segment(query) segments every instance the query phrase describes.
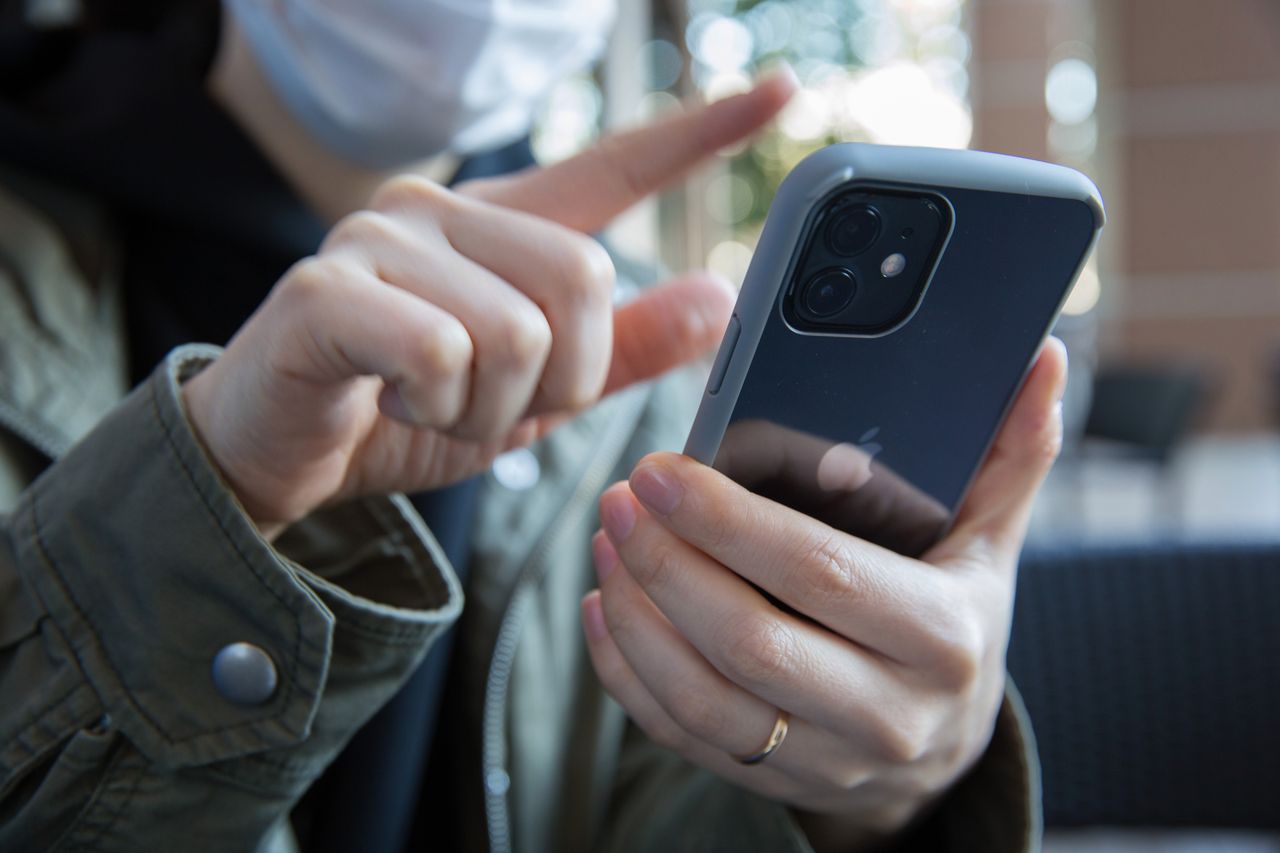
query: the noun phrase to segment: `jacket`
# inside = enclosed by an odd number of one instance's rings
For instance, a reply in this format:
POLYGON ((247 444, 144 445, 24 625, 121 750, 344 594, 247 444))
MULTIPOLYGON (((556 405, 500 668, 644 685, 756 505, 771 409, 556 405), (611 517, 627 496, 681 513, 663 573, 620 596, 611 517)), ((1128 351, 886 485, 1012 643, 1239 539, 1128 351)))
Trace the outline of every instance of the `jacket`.
MULTIPOLYGON (((291 850, 288 817, 291 806, 364 721, 402 685, 433 642, 463 611, 463 592, 432 536, 402 496, 369 499, 315 513, 269 544, 258 536, 202 450, 183 413, 179 384, 218 354, 212 347, 180 347, 147 380, 126 395, 119 289, 109 264, 90 278, 77 264, 63 224, 44 215, 56 192, 37 184, 22 197, 0 190, 0 513, 0 773, 0 850, 291 850)), ((615 395, 522 454, 537 480, 485 477, 473 540, 466 604, 448 693, 450 741, 473 769, 457 782, 470 809, 456 815, 468 850, 807 850, 809 846, 786 808, 736 788, 649 743, 598 686, 581 640, 577 602, 595 584, 589 553, 597 495, 651 449, 679 447, 696 401, 696 375, 680 374, 615 395)), ((901 839, 902 848, 1015 851, 1039 845, 1037 772, 1028 728, 1015 695, 1009 694, 990 747, 974 769, 901 839)))

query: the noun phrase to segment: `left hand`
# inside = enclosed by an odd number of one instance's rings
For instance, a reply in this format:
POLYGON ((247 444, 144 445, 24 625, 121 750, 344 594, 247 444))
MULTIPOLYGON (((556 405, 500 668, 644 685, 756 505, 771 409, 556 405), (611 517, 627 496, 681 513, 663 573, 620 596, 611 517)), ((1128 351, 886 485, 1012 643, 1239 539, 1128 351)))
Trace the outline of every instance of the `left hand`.
POLYGON ((615 270, 606 252, 587 236, 644 198, 677 180, 726 146, 750 137, 779 111, 797 88, 794 78, 784 71, 764 79, 749 92, 660 118, 651 124, 601 139, 595 146, 561 163, 446 189, 414 175, 391 178, 377 191, 367 207, 334 226, 316 254, 293 265, 219 358, 182 386, 187 413, 209 457, 261 532, 269 537, 317 508, 362 496, 438 488, 484 470, 500 452, 530 443, 602 397, 691 361, 719 340, 732 307, 730 287, 697 271, 677 277, 616 308, 611 301, 615 270))
POLYGON ((716 471, 676 454, 655 454, 640 462, 627 484, 616 484, 601 499, 602 532, 592 541, 601 585, 582 602, 590 655, 603 684, 651 739, 736 784, 795 807, 815 846, 829 839, 847 848, 899 830, 970 768, 988 745, 1003 694, 1015 572, 1033 498, 1057 453, 1061 438, 1060 400, 1065 380, 1065 349, 1051 338, 1037 360, 947 537, 916 561, 899 555, 749 492, 716 471), (783 744, 761 765, 746 766, 733 758, 760 750, 780 711, 790 713, 790 730, 783 744))

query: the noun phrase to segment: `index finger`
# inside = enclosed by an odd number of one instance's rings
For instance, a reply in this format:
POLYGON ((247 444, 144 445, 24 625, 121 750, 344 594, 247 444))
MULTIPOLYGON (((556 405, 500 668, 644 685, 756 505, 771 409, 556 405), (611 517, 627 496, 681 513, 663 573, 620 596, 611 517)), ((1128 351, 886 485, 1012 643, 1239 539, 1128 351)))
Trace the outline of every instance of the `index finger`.
POLYGON ((932 639, 920 632, 903 632, 904 623, 942 625, 955 601, 944 588, 948 577, 919 562, 904 558, 880 546, 843 533, 786 506, 754 494, 713 469, 678 454, 656 453, 642 459, 630 476, 629 487, 653 518, 684 542, 707 555, 771 596, 850 640, 899 660, 920 659, 933 654, 932 639))
POLYGON ((675 181, 718 150, 746 138, 772 119, 792 96, 798 85, 791 69, 785 68, 761 80, 752 90, 696 109, 667 116, 640 128, 604 137, 596 145, 572 158, 544 168, 535 168, 509 177, 475 182, 465 188, 466 193, 490 202, 536 214, 584 232, 597 231, 622 212, 659 189, 675 181))
POLYGON ((778 501, 836 529, 880 545, 907 556, 917 556, 936 541, 950 518, 946 506, 852 443, 838 442, 763 419, 749 418, 735 421, 727 427, 715 458, 715 468, 753 493, 778 501))

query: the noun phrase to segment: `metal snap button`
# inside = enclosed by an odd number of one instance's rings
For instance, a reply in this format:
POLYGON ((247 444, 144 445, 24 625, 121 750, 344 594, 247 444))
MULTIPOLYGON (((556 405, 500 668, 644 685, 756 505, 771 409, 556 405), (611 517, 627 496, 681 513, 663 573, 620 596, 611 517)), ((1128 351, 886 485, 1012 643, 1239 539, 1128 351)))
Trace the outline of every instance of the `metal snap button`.
POLYGON ((275 692, 278 681, 277 669, 270 655, 260 647, 246 642, 238 642, 227 645, 216 654, 212 666, 212 676, 215 687, 219 694, 229 701, 239 705, 259 705, 270 699, 275 692))

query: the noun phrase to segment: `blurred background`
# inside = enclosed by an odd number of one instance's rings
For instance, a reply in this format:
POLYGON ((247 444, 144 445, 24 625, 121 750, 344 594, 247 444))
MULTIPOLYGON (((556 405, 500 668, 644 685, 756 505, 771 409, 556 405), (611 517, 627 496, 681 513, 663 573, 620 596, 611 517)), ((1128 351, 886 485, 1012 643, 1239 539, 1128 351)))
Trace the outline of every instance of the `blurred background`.
POLYGON ((683 190, 635 211, 610 234, 623 249, 676 266, 705 265, 740 283, 777 183, 805 154, 835 140, 975 148, 1064 163, 1091 175, 1105 197, 1110 219, 1096 256, 1080 278, 1058 329, 1072 354, 1072 385, 1066 405, 1070 446, 1035 520, 1036 537, 1274 535, 1280 518, 1280 228, 1280 4, 1268 0, 784 0, 629 0, 623 6, 609 57, 595 75, 577 77, 560 86, 544 112, 534 139, 541 159, 558 160, 588 144, 603 128, 629 125, 695 97, 714 99, 742 90, 757 71, 783 59, 793 66, 805 87, 774 128, 745 150, 731 151, 683 190))
POLYGON ((635 123, 692 97, 715 99, 742 90, 757 71, 783 59, 795 68, 804 88, 772 130, 745 149, 729 151, 685 188, 633 212, 609 234, 623 249, 676 266, 705 265, 740 283, 778 180, 805 154, 834 140, 976 148, 1069 164, 1094 178, 1107 201, 1109 224, 1057 327, 1072 355, 1065 452, 1038 504, 1022 572, 1010 664, 1040 735, 1050 850, 1280 850, 1280 710, 1280 641, 1273 616, 1280 602, 1280 178, 1280 3, 1267 0, 626 0, 607 61, 595 73, 565 82, 547 105, 534 139, 540 157, 550 161, 574 153, 605 128, 635 123))

